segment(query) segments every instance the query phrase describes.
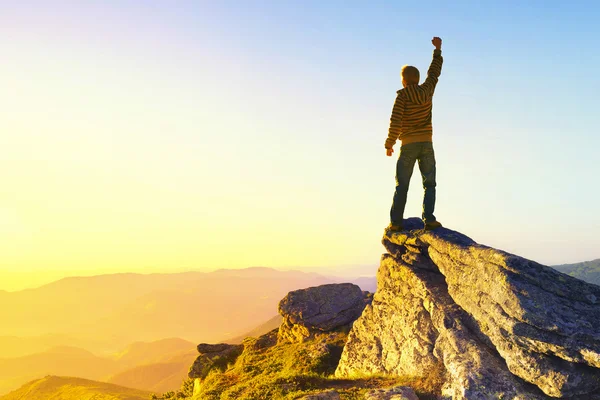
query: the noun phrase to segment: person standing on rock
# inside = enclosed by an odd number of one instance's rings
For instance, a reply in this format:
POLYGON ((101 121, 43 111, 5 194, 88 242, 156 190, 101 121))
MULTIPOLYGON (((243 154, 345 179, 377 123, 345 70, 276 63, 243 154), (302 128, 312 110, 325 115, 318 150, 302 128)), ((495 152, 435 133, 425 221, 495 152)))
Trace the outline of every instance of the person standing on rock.
POLYGON ((385 145, 387 156, 392 156, 394 151, 393 146, 398 138, 401 142, 401 148, 396 167, 396 186, 390 213, 391 222, 387 229, 400 232, 403 228, 403 218, 409 185, 416 161, 418 161, 424 190, 422 218, 426 229, 434 229, 442 226, 433 214, 435 206, 436 192, 436 165, 432 139, 432 100, 437 82, 441 72, 443 60, 441 53, 442 39, 434 36, 432 43, 435 47, 431 64, 428 71, 426 80, 419 86, 420 73, 417 67, 406 65, 401 70, 403 89, 398 90, 390 121, 389 133, 385 145))

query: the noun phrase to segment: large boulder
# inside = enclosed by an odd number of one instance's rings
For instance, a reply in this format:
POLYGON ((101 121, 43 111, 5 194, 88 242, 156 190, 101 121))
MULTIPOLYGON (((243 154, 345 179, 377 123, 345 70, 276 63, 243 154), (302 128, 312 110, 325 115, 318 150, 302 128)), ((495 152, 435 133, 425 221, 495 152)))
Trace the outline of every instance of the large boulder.
POLYGON ((293 291, 287 294, 279 303, 279 313, 283 316, 283 321, 279 331, 279 341, 301 342, 315 336, 315 334, 349 328, 353 322, 360 316, 364 308, 372 300, 372 294, 364 292, 356 285, 349 283, 329 284, 293 291))
POLYGON ((443 228, 432 231, 424 231, 419 221, 409 220, 404 224, 410 230, 399 233, 386 232, 382 241, 389 253, 383 256, 378 274, 378 289, 373 300, 353 326, 336 372, 339 377, 383 373, 422 377, 441 366, 444 372, 443 394, 454 399, 539 399, 551 397, 588 399, 597 398, 600 385, 600 287, 583 282, 526 259, 478 244, 462 234, 443 228))

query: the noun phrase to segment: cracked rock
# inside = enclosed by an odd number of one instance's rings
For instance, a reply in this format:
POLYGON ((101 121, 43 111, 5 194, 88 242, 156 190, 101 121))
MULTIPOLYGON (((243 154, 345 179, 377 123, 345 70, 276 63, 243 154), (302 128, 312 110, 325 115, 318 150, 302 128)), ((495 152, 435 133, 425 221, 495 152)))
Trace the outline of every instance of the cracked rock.
POLYGON ((338 377, 390 374, 411 377, 425 377, 440 364, 445 371, 440 377, 444 382, 441 394, 454 400, 493 399, 528 400, 554 398, 588 400, 600 398, 600 297, 600 287, 583 282, 530 260, 479 244, 458 232, 443 228, 425 232, 415 221, 407 220, 403 232, 386 232, 382 241, 388 252, 382 258, 378 274, 378 289, 372 302, 353 325, 336 372, 338 377))

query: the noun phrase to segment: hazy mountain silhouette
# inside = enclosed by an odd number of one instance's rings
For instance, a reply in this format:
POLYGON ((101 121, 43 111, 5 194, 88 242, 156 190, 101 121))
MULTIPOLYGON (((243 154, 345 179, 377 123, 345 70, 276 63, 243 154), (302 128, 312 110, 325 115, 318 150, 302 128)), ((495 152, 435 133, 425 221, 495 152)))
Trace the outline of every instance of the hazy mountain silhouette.
MULTIPOLYGON (((99 357, 85 350, 73 347, 56 347, 40 353, 9 359, 0 359, 0 395, 18 387, 31 380, 48 375, 68 375, 108 382, 127 387, 160 393, 178 389, 187 376, 190 367, 198 355, 195 344, 176 337, 152 342, 136 342, 129 345, 124 349, 107 357, 99 357)), ((278 315, 259 325, 245 334, 231 341, 239 344, 246 336, 258 337, 278 327, 282 317, 278 315)))
POLYGON ((151 342, 137 342, 133 343, 119 353, 115 354, 114 358, 121 367, 137 366, 144 364, 149 364, 164 361, 165 357, 172 358, 174 355, 191 351, 196 352, 196 344, 179 338, 169 338, 151 342))
MULTIPOLYGON (((143 358, 136 358, 135 362, 141 364, 118 373, 111 377, 106 381, 123 386, 153 391, 161 393, 176 390, 181 387, 182 382, 187 379, 189 369, 198 355, 196 345, 183 341, 171 342, 174 349, 178 344, 182 347, 192 344, 187 351, 182 351, 178 353, 174 351, 170 354, 166 354, 150 363, 142 364, 143 358)), ((283 317, 277 315, 253 329, 245 334, 227 341, 227 343, 240 343, 247 337, 259 337, 280 326, 283 317)), ((129 347, 131 353, 143 355, 147 351, 149 355, 153 349, 135 344, 129 347)), ((157 341, 156 345, 167 341, 157 341)))
POLYGON ((73 400, 93 399, 96 400, 147 400, 151 397, 151 392, 128 388, 112 384, 71 377, 48 376, 31 382, 4 396, 0 396, 0 400, 46 400, 50 399, 73 400))
POLYGON ((116 274, 91 277, 68 278, 34 289, 4 293, 0 297, 0 336, 37 336, 47 334, 60 334, 98 343, 93 347, 85 347, 99 354, 107 354, 136 341, 151 341, 171 337, 179 337, 193 342, 210 341, 219 341, 242 334, 256 326, 257 321, 264 321, 271 317, 279 299, 291 290, 330 282, 331 278, 295 271, 279 271, 268 268, 251 268, 242 270, 221 270, 210 273, 191 272, 172 274, 116 274))
POLYGON ((83 378, 117 383, 125 386, 151 390, 152 387, 160 388, 156 391, 166 391, 178 388, 187 374, 187 370, 197 355, 196 344, 177 338, 171 338, 148 343, 142 342, 133 343, 121 351, 108 357, 100 357, 80 348, 63 346, 50 349, 46 351, 21 357, 0 359, 0 394, 10 391, 31 380, 48 375, 78 376, 83 378), (129 369, 133 369, 145 365, 145 373, 149 376, 145 383, 140 385, 132 385, 133 382, 140 382, 139 374, 126 373, 129 369), (113 382, 109 377, 117 375, 122 372, 126 378, 120 378, 113 382), (171 364, 171 371, 166 371, 164 365, 156 364, 171 364), (176 382, 170 386, 166 385, 163 381, 176 382), (168 378, 176 372, 179 374, 174 378, 168 378), (178 373, 185 368, 185 374, 178 373))
POLYGON ((109 375, 118 369, 118 363, 111 359, 99 357, 83 349, 72 347, 57 347, 41 353, 10 359, 0 359, 0 394, 5 393, 19 386, 28 381, 52 374, 58 375, 77 376, 82 378, 99 380, 109 375))
POLYGON ((0 336, 0 358, 14 358, 33 354, 43 352, 55 347, 66 346, 84 348, 94 348, 98 347, 99 343, 93 340, 87 340, 66 335, 52 334, 45 334, 47 335, 25 337, 9 336, 0 336))
MULTIPOLYGON (((279 300, 291 290, 339 281, 343 279, 296 271, 280 271, 268 268, 250 268, 241 270, 221 270, 210 273, 193 272, 172 274, 120 274, 68 278, 34 289, 0 293, 0 339, 0 393, 5 393, 30 380, 49 375, 74 376, 96 380, 105 380, 133 387, 163 391, 178 388, 187 374, 187 370, 196 356, 195 344, 202 342, 241 342, 245 336, 258 336, 278 326, 281 317, 272 318, 279 300), (258 327, 260 321, 268 321, 258 327)), ((369 286, 369 278, 362 283, 369 286)))
POLYGON ((267 333, 280 326, 282 321, 281 314, 273 317, 264 323, 242 335, 226 340, 225 343, 234 344, 240 344, 247 337, 258 337, 263 335, 267 333))
MULTIPOLYGON (((373 277, 362 277, 350 280, 347 282, 353 283, 357 285, 363 290, 373 293, 377 290, 377 279, 374 275, 373 277)), ((340 283, 342 282, 344 281, 340 281, 340 283)))
POLYGON ((552 266, 557 270, 564 273, 593 284, 600 285, 600 259, 599 259, 589 261, 571 264, 567 264, 552 266))
POLYGON ((120 372, 110 377, 107 382, 129 387, 161 393, 176 390, 181 387, 183 381, 187 379, 189 369, 198 355, 195 345, 193 349, 163 357, 153 363, 136 366, 120 372))

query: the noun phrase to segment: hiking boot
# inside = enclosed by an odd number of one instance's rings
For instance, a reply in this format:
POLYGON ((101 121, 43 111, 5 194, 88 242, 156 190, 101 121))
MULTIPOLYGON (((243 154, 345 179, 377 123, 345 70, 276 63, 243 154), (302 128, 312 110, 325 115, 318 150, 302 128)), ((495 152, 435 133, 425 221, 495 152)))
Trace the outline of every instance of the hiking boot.
POLYGON ((434 230, 434 229, 442 227, 442 225, 440 222, 436 221, 425 222, 425 230, 434 230))
POLYGON ((399 232, 403 230, 403 226, 401 223, 399 224, 390 223, 386 229, 391 232, 399 232))

